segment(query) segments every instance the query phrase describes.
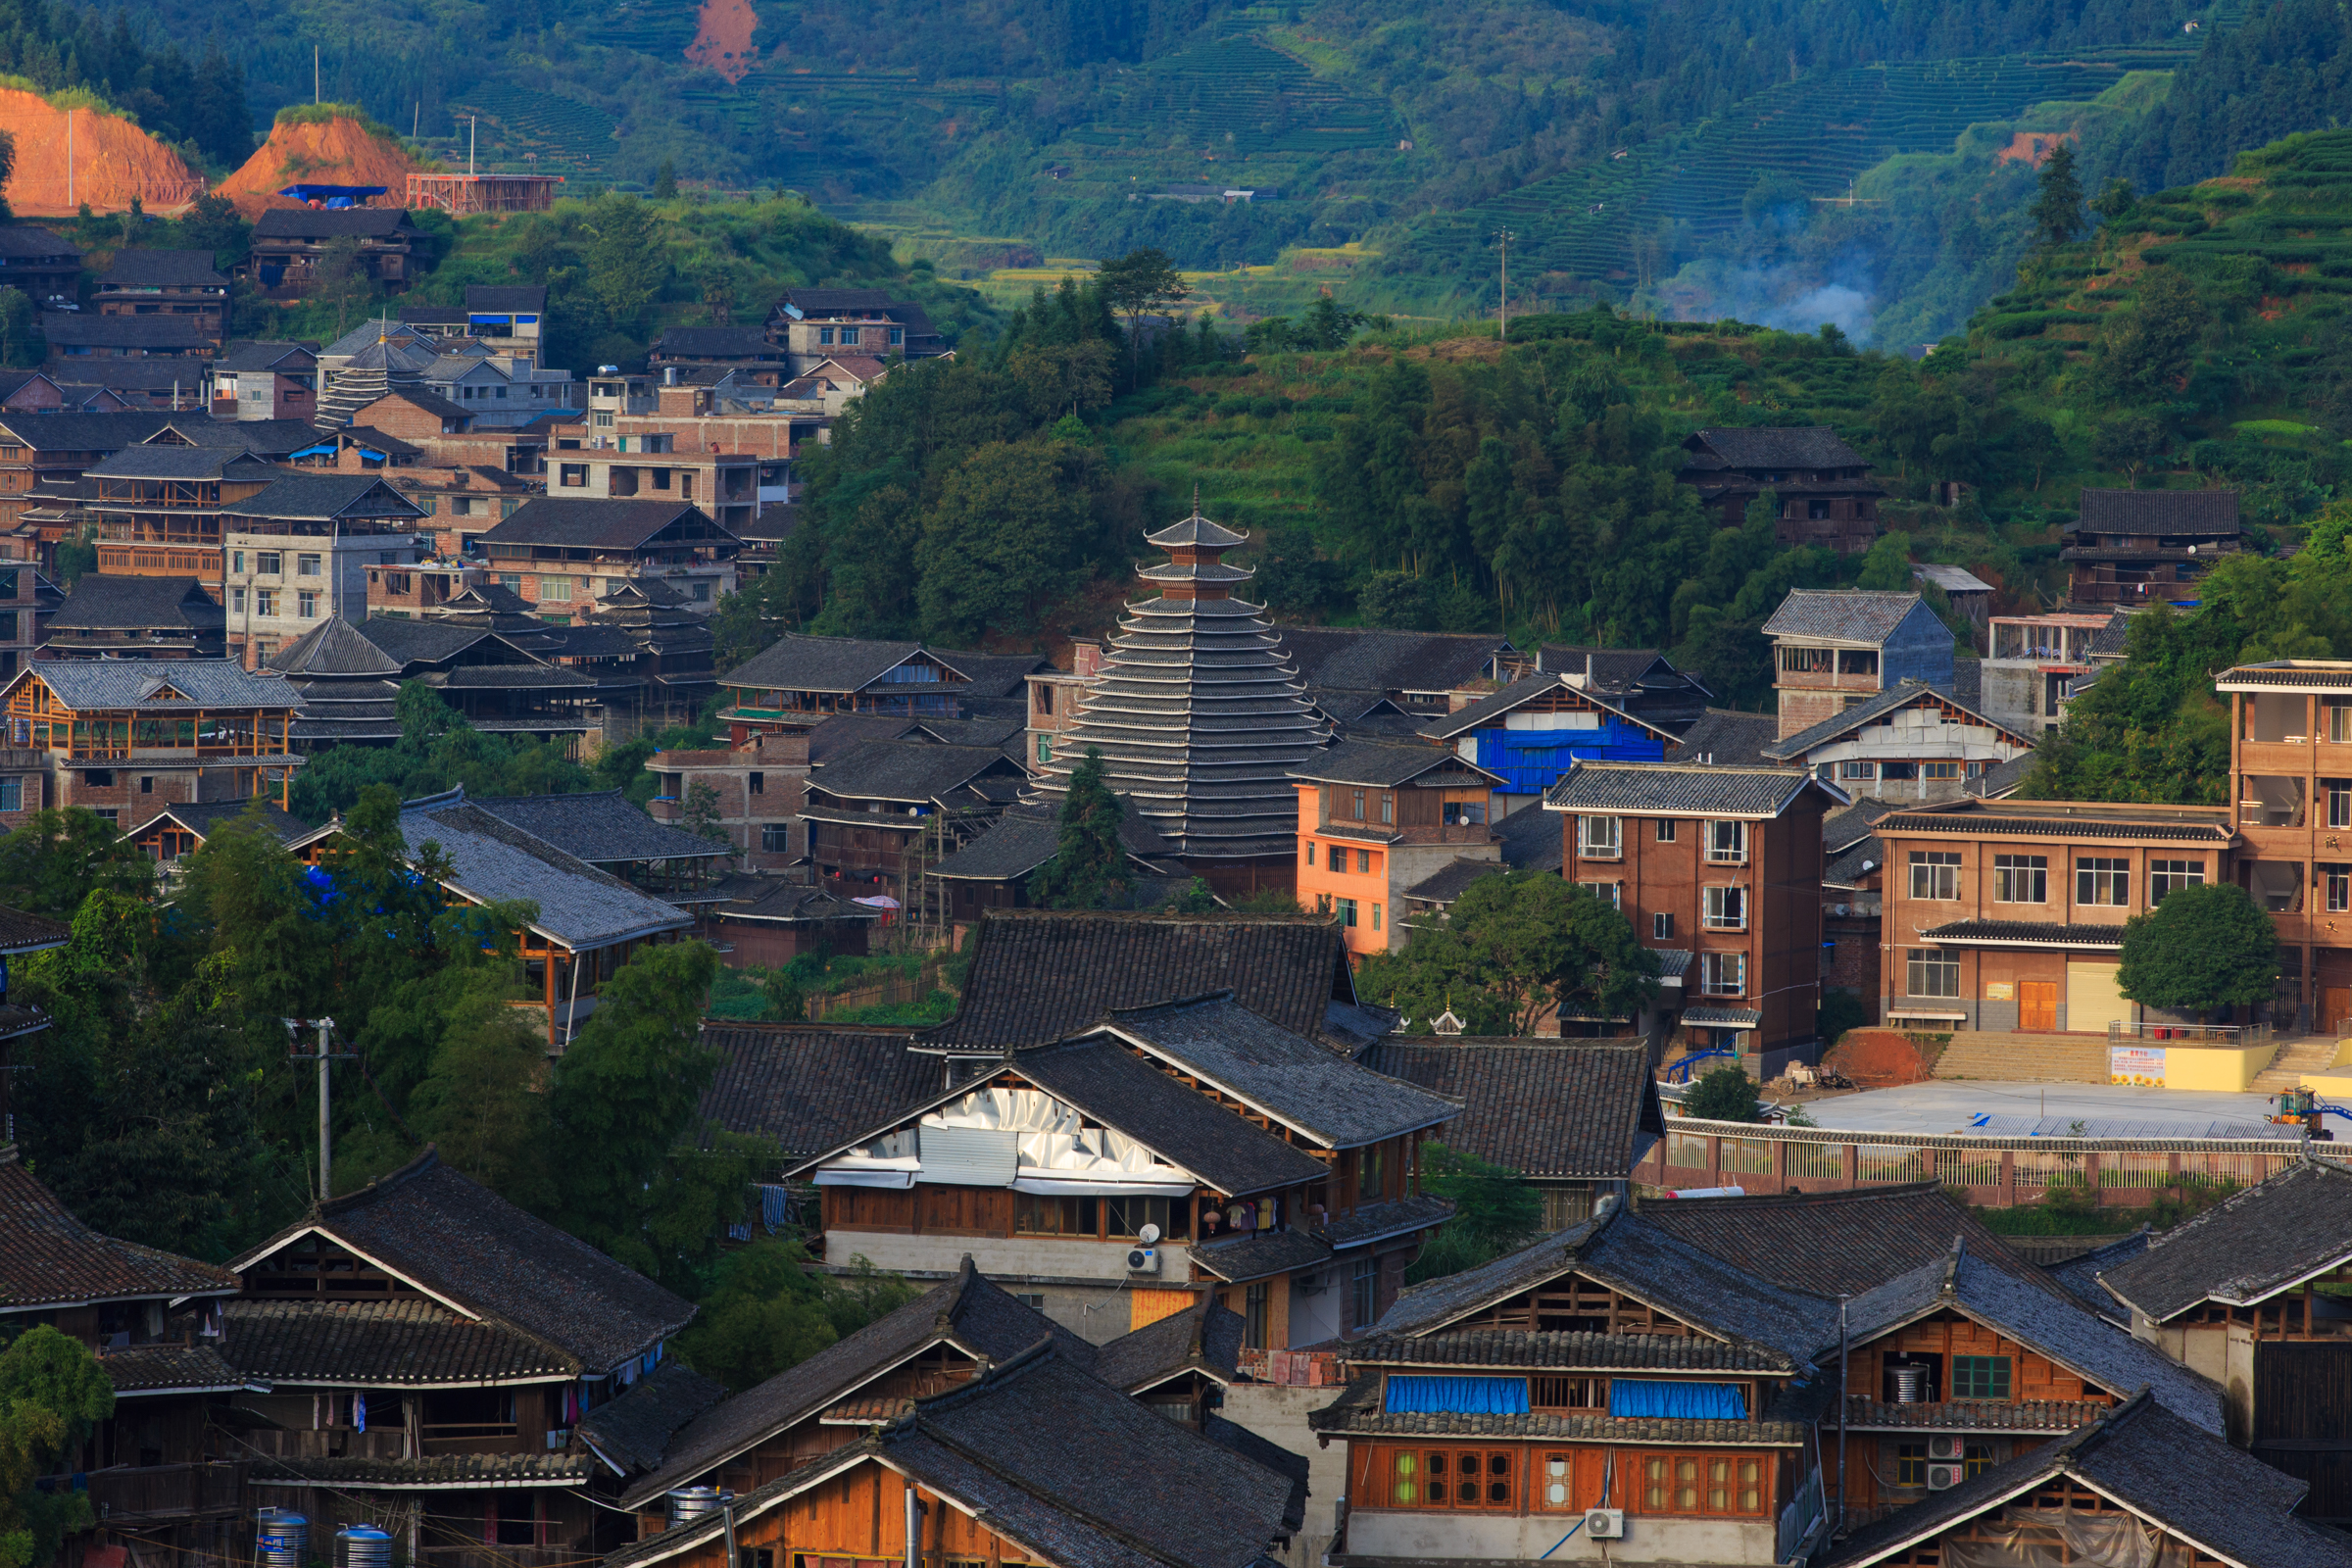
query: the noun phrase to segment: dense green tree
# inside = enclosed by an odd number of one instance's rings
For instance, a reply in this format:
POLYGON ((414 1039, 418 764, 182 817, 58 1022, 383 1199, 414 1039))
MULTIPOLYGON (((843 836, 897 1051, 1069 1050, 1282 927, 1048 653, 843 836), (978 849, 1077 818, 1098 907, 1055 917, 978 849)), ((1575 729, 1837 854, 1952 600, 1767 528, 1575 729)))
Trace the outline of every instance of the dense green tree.
POLYGON ((674 159, 664 158, 656 175, 651 191, 653 199, 663 201, 675 199, 679 192, 674 159))
POLYGON ((1146 247, 1100 264, 1094 282, 1106 304, 1126 318, 1131 369, 1139 363, 1141 350, 1141 319, 1146 314, 1177 305, 1190 296, 1190 290, 1175 265, 1163 250, 1146 247))
POLYGON ((66 1536, 94 1523, 87 1493, 78 1489, 36 1492, 35 1478, 53 1472, 74 1452, 85 1436, 115 1411, 115 1390, 89 1349, 50 1325, 38 1323, 0 1348, 0 1568, 38 1568, 55 1558, 66 1536))
POLYGON ((1020 631, 1034 627, 1045 608, 1074 592, 1083 581, 1097 527, 1090 503, 1096 455, 1059 440, 1033 440, 980 446, 941 476, 936 503, 926 511, 915 555, 920 619, 926 638, 950 646, 969 646, 988 630, 1020 631))
POLYGON ((2257 1004, 2271 1000, 2280 967, 2276 923, 2242 889, 2229 883, 2175 888, 2154 909, 2126 921, 2117 984, 2124 995, 2145 1005, 2168 1009, 2196 1009, 2201 1017, 2215 1007, 2257 1004))
POLYGON ((1425 1146, 1422 1154, 1422 1190, 1455 1204, 1454 1214, 1427 1239, 1406 1274, 1407 1282, 1416 1284, 1479 1266, 1530 1243, 1543 1231, 1543 1195, 1519 1173, 1435 1143, 1425 1146))
POLYGON ((828 1307, 825 1279, 808 1267, 808 1254, 799 1242, 764 1238, 730 1253, 716 1267, 716 1287, 699 1304, 697 1317, 675 1342, 677 1350, 694 1369, 740 1393, 795 1365, 834 1343, 838 1335, 828 1307))
POLYGON ((2116 396, 2128 399, 2151 399, 2169 394, 2187 374, 2196 345, 2208 322, 2208 314, 2191 283, 2173 267, 2151 266, 2140 272, 2133 309, 2112 315, 2103 330, 2101 371, 2104 381, 2116 396))
POLYGON ((1623 913, 1554 874, 1499 871, 1471 883, 1444 917, 1418 915, 1405 922, 1410 935, 1402 952, 1372 955, 1359 974, 1358 991, 1403 1011, 1421 1027, 1448 1007, 1471 1023, 1476 1032, 1530 1036, 1544 1013, 1560 1007, 1583 1007, 1606 1016, 1631 1016, 1656 995, 1658 958, 1640 943, 1623 913))
POLYGON ((2039 245, 2047 249, 2067 244, 2079 236, 2084 227, 2082 189, 2077 172, 2076 156, 2072 141, 2061 137, 2051 147, 2040 169, 2035 198, 2029 214, 2039 245))
POLYGON ((550 1155, 546 1098, 540 1086, 547 1055, 547 1040, 530 1013, 512 1004, 525 996, 511 964, 476 964, 466 969, 464 988, 444 1002, 438 1016, 442 1029, 425 1077, 410 1100, 410 1119, 417 1137, 436 1145, 440 1159, 525 1208, 546 1209, 554 1202, 553 1185, 563 1174, 550 1155))
POLYGON ((1041 906, 1062 908, 1100 908, 1114 903, 1127 889, 1126 854, 1120 835, 1125 806, 1107 784, 1102 749, 1090 746, 1072 773, 1058 812, 1059 827, 1056 854, 1032 875, 1028 889, 1032 902, 1041 906))
POLYGON ((9 286, 0 288, 0 362, 14 368, 28 368, 38 364, 46 355, 37 333, 33 302, 24 290, 9 286))
POLYGON ((57 917, 72 917, 93 891, 103 889, 125 894, 143 894, 152 878, 152 863, 112 825, 85 808, 47 808, 31 815, 0 841, 0 906, 57 917))
POLYGON ((668 278, 667 255, 661 241, 661 220, 640 199, 610 190, 593 202, 582 225, 593 236, 586 255, 586 287, 612 326, 624 327, 636 320, 651 304, 668 278))
POLYGON ((1683 1102, 1684 1113, 1691 1117, 1722 1121, 1755 1122, 1761 1120, 1760 1102, 1756 1084, 1741 1067, 1726 1064, 1705 1072, 1690 1089, 1683 1102))

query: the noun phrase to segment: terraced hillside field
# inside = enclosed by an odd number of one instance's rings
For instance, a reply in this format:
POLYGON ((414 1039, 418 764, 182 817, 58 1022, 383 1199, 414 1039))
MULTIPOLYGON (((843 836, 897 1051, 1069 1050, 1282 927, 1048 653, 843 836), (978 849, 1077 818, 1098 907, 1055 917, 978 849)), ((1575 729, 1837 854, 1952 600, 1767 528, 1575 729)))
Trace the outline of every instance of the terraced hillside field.
POLYGON ((615 122, 611 115, 593 105, 558 94, 512 88, 472 102, 450 105, 460 125, 454 145, 443 143, 454 154, 461 169, 467 150, 465 120, 467 115, 479 115, 475 146, 478 166, 486 171, 535 172, 593 181, 602 175, 614 148, 615 122))
POLYGON ((1071 133, 1066 140, 1080 147, 1108 149, 1142 144, 1163 146, 1179 131, 1194 146, 1226 146, 1237 152, 1310 155, 1393 146, 1401 133, 1387 103, 1317 76, 1302 62, 1251 36, 1231 36, 1158 60, 1128 74, 1125 94, 1116 118, 1071 133))
POLYGON ((1505 227, 1515 236, 1514 256, 1531 269, 1621 283, 1638 275, 1640 243, 1662 237, 1679 249, 1739 225, 1744 197, 1767 173, 1784 175, 1810 197, 1841 196, 1855 176, 1893 154, 1945 151, 1970 123, 2010 118, 2038 102, 2090 99, 2122 77, 2133 59, 2061 60, 2015 57, 1867 66, 1777 86, 1687 135, 1662 139, 1422 223, 1412 249, 1434 262, 1458 263, 1473 256, 1505 227))

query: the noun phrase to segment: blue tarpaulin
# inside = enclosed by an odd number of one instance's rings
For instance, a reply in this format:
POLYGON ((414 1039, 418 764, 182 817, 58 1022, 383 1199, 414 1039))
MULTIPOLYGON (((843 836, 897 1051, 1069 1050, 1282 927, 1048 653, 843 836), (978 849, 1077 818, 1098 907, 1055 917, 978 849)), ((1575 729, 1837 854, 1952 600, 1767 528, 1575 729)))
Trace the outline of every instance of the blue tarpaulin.
POLYGON ((1609 1414, 1613 1417, 1655 1417, 1745 1419, 1747 1414, 1743 1389, 1732 1384, 1615 1378, 1610 1381, 1609 1414))
POLYGON ((1396 1413, 1528 1414, 1531 1410, 1525 1378, 1404 1376, 1391 1374, 1386 1381, 1386 1411, 1396 1413))

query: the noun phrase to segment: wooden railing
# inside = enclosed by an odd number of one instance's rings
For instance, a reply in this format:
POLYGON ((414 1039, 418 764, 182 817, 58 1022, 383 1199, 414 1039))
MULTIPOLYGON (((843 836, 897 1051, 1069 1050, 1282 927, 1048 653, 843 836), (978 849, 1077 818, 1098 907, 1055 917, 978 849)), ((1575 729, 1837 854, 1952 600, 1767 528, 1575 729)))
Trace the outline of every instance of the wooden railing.
POLYGON ((88 1495, 95 1518, 101 1525, 120 1525, 212 1517, 235 1517, 242 1509, 247 1467, 242 1463, 192 1463, 144 1467, 118 1467, 87 1473, 88 1495))

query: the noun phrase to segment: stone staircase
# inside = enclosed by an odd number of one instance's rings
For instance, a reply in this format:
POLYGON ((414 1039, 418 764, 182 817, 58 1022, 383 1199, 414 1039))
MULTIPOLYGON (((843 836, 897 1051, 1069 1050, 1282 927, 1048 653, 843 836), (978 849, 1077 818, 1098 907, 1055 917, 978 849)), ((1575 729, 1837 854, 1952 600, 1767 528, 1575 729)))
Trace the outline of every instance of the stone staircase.
POLYGON ((1933 1067, 1934 1078, 2019 1082, 2105 1083, 2110 1080, 2108 1043, 2105 1035, 2036 1034, 1984 1031, 1956 1031, 1933 1067))
POLYGON ((2269 1067, 2253 1080, 2249 1092, 2271 1096, 2298 1087, 2304 1074, 2326 1069, 2332 1061, 2340 1044, 2336 1037, 2313 1035, 2286 1040, 2269 1067))

